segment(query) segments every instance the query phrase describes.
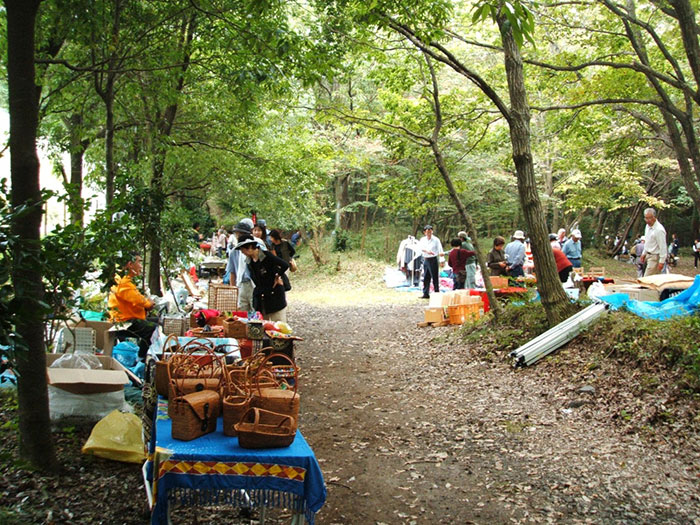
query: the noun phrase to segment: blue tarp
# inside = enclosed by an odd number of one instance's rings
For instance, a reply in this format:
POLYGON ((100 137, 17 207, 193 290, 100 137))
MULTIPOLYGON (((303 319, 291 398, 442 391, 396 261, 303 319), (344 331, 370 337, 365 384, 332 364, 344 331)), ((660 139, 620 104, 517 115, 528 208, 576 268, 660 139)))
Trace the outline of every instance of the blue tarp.
POLYGON ((700 275, 696 275, 695 279, 691 287, 677 295, 660 302, 655 302, 630 300, 628 295, 623 293, 613 294, 599 297, 600 300, 610 305, 612 309, 617 309, 624 308, 637 315, 644 318, 660 320, 665 320, 675 317, 693 315, 700 307, 700 275))

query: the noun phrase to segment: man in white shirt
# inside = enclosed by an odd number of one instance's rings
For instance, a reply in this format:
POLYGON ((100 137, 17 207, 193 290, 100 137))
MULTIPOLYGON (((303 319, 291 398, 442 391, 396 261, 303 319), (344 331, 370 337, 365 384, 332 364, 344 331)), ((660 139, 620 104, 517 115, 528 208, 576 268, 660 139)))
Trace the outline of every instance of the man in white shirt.
POLYGON ((667 255, 666 232, 664 228, 656 217, 656 210, 652 208, 647 208, 644 212, 644 218, 646 225, 644 237, 646 242, 641 257, 641 262, 647 264, 644 276, 648 276, 660 273, 664 266, 667 255))
POLYGON ((437 294, 439 291, 439 263, 438 265, 439 256, 444 254, 440 239, 433 235, 433 229, 431 225, 426 225, 423 230, 425 235, 420 239, 420 245, 423 256, 424 282, 422 298, 429 299, 430 281, 432 277, 434 290, 437 294))

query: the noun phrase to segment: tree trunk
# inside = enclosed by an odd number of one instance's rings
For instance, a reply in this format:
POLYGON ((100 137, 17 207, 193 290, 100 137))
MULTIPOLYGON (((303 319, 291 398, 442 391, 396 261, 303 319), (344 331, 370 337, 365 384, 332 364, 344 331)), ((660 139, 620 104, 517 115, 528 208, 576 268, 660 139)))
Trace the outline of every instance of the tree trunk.
POLYGON ((114 134, 115 130, 114 119, 114 110, 115 88, 119 60, 118 51, 121 17, 122 0, 114 0, 111 31, 109 38, 109 44, 110 53, 106 63, 107 68, 106 72, 95 71, 95 88, 105 105, 106 116, 105 137, 105 162, 106 168, 105 191, 106 204, 108 208, 114 198, 115 191, 116 167, 114 159, 114 134), (103 74, 106 78, 104 86, 100 83, 103 74))
POLYGON ((82 116, 77 113, 73 113, 68 120, 70 140, 70 183, 67 189, 68 195, 68 204, 70 212, 70 222, 78 226, 82 226, 84 218, 84 202, 82 198, 83 180, 83 161, 88 142, 82 140, 82 116))
POLYGON ((513 160, 516 168, 517 182, 521 205, 528 226, 534 260, 537 271, 537 284, 543 306, 546 312, 548 322, 552 327, 568 317, 572 311, 571 305, 558 277, 545 219, 537 188, 530 145, 530 115, 525 86, 521 53, 509 28, 504 28, 503 19, 499 23, 504 50, 506 74, 511 105, 508 121, 509 125, 513 160))
POLYGON ((50 430, 46 376, 46 357, 43 338, 41 301, 43 297, 42 277, 39 262, 40 250, 40 229, 42 214, 38 159, 36 151, 36 133, 38 122, 38 89, 35 83, 34 52, 34 36, 36 15, 41 0, 5 0, 7 31, 8 59, 7 67, 10 115, 11 201, 13 207, 29 205, 30 209, 18 220, 12 222, 12 231, 19 239, 13 254, 12 282, 18 310, 15 319, 16 332, 23 342, 17 343, 16 362, 18 377, 18 387, 20 455, 34 467, 41 470, 56 471, 58 466, 50 430))
POLYGON ((367 173, 365 201, 367 205, 364 207, 363 220, 362 235, 361 244, 361 250, 364 254, 367 229, 367 219, 369 206, 370 186, 370 172, 368 169, 367 173))
POLYGON ((343 173, 345 174, 338 175, 335 181, 335 198, 336 202, 335 209, 335 227, 336 231, 347 227, 346 213, 342 210, 348 203, 348 184, 350 176, 350 173, 343 173))
POLYGON ((432 85, 432 106, 435 117, 435 123, 430 143, 438 169, 443 178, 450 196, 457 208, 460 216, 464 222, 476 253, 478 263, 481 269, 488 298, 494 316, 497 320, 502 314, 501 304, 497 301, 488 273, 488 268, 484 254, 480 247, 476 229, 472 219, 466 210, 454 187, 438 142, 443 121, 442 117, 437 78, 431 61, 428 55, 423 53, 430 72, 432 85))

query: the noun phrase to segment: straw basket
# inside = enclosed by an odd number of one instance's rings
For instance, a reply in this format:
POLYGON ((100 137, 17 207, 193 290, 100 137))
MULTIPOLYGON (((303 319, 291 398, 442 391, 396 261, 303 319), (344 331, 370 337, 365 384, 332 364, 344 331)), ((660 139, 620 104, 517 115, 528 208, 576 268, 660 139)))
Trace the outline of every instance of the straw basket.
POLYGON ((223 433, 227 436, 237 436, 235 425, 240 422, 243 416, 250 407, 250 397, 247 393, 240 395, 226 395, 223 399, 223 433))
MULTIPOLYGON (((168 398, 172 400, 195 392, 208 391, 214 391, 219 395, 222 385, 223 368, 219 357, 209 348, 199 345, 191 348, 189 352, 174 353, 167 362, 168 386, 168 398), (192 353, 202 349, 206 352, 202 354, 192 353)), ((171 405, 168 404, 168 412, 170 416, 171 405)))
POLYGON ((221 326, 210 326, 208 325, 204 327, 191 328, 190 331, 194 337, 204 337, 217 338, 224 337, 224 328, 221 326))
POLYGON ((208 291, 208 308, 218 310, 221 312, 229 312, 237 310, 238 304, 238 288, 233 285, 228 285, 220 283, 210 283, 208 291))
POLYGON ((234 318, 223 319, 224 332, 226 337, 239 339, 246 338, 247 334, 247 323, 234 318))
POLYGON ((292 360, 283 354, 274 353, 269 355, 258 368, 252 382, 252 397, 251 406, 286 415, 292 417, 295 431, 297 426, 299 409, 298 382, 298 369, 292 360), (291 389, 287 388, 265 386, 262 380, 271 377, 285 387, 292 385, 291 389), (282 360, 287 361, 287 365, 273 364, 282 360))
POLYGON ((258 408, 249 408, 244 414, 240 422, 234 425, 240 447, 252 449, 288 447, 294 440, 296 431, 293 419, 289 416, 258 408))
POLYGON ((504 288, 508 286, 508 279, 507 277, 497 276, 490 276, 490 280, 493 288, 496 289, 504 288))
POLYGON ((216 430, 216 424, 219 413, 220 397, 218 393, 210 390, 203 390, 172 399, 168 404, 170 417, 172 421, 172 438, 180 440, 189 441, 216 430))
POLYGON ((183 336, 188 326, 188 319, 181 317, 171 317, 163 317, 163 334, 170 335, 183 336))

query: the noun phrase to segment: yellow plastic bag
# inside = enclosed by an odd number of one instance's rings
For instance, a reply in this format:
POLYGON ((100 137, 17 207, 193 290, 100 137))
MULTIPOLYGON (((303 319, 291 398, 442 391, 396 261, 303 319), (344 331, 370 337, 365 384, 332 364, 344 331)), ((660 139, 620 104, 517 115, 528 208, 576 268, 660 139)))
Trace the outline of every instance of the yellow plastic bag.
POLYGON ((98 422, 94 427, 88 439, 82 449, 82 453, 95 455, 103 458, 132 463, 142 463, 146 458, 141 421, 135 414, 123 413, 118 410, 114 410, 98 422))

